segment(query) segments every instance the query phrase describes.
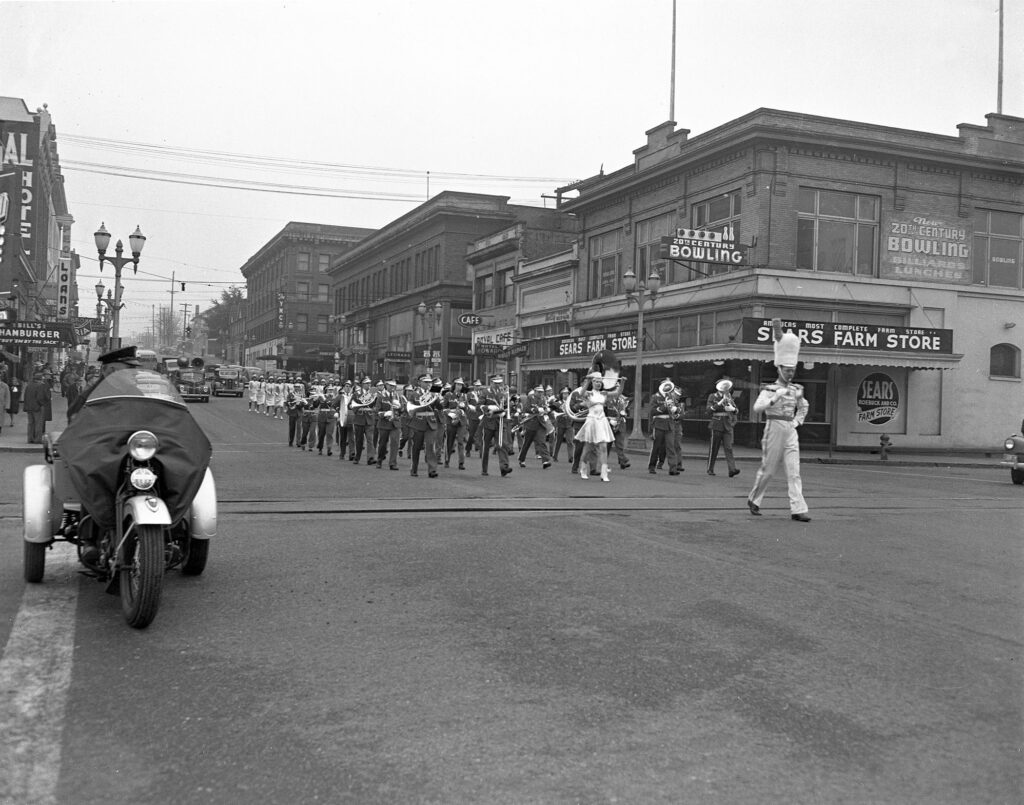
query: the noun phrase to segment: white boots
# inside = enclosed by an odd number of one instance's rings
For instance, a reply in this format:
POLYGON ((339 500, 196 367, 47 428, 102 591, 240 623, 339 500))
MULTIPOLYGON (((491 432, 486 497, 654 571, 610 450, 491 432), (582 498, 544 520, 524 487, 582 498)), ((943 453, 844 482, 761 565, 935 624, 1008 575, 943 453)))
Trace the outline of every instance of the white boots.
POLYGON ((580 468, 580 477, 585 480, 589 479, 588 468, 585 464, 582 464, 580 468))
POLYGON ((609 468, 607 464, 601 464, 601 473, 600 477, 602 482, 610 482, 609 473, 609 468))

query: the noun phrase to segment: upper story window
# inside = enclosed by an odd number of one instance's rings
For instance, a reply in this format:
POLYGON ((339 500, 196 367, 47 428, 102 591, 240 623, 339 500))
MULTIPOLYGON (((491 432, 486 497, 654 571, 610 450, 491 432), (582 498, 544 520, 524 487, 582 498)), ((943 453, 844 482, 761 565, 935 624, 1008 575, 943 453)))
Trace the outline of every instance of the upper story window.
POLYGON ((328 273, 331 256, 328 254, 318 254, 318 271, 324 274, 328 273))
POLYGON ((513 266, 504 269, 500 269, 496 272, 495 293, 495 305, 511 304, 515 301, 514 297, 513 280, 515 271, 513 266))
POLYGON ((317 333, 325 334, 329 332, 329 319, 327 315, 319 315, 318 313, 316 323, 317 333))
MULTIPOLYGON (((695 204, 691 208, 692 228, 706 230, 717 233, 722 233, 729 229, 733 238, 738 242, 740 238, 740 217, 742 210, 742 194, 738 189, 695 204)), ((677 275, 671 281, 685 281, 735 270, 736 266, 709 263, 695 262, 688 266, 676 264, 677 275)))
POLYGON ((308 273, 310 270, 310 253, 306 252, 297 252, 297 258, 296 269, 300 272, 304 272, 308 273))
POLYGON ((317 294, 316 301, 321 302, 325 302, 329 301, 329 284, 317 284, 317 294))
POLYGON ((589 255, 590 259, 589 276, 589 298, 597 298, 615 295, 621 291, 621 263, 622 257, 621 230, 617 229, 610 232, 595 236, 590 239, 589 255))
POLYGON ((798 269, 874 276, 877 272, 876 248, 879 216, 879 203, 877 197, 834 191, 800 188, 798 192, 797 251, 796 264, 798 269))
POLYGON ((489 274, 477 276, 474 282, 474 303, 476 309, 485 309, 494 306, 494 274, 489 274))
POLYGON ((309 299, 310 284, 307 282, 296 282, 296 296, 299 301, 308 301, 309 299))
POLYGON ((635 272, 639 282, 645 282, 651 271, 656 271, 664 283, 670 280, 667 274, 669 270, 669 262, 659 257, 661 238, 671 235, 673 231, 674 214, 670 213, 638 222, 635 227, 636 256, 635 265, 635 272))
POLYGON ((295 329, 297 332, 304 333, 308 332, 308 315, 304 313, 298 313, 295 318, 295 329))
POLYGON ((978 211, 975 224, 973 267, 973 283, 984 284, 992 287, 1021 288, 1022 249, 1024 245, 1024 215, 999 211, 983 211, 978 211))
POLYGON ((990 350, 990 376, 995 377, 1015 378, 1019 379, 1021 375, 1020 349, 1011 344, 1003 343, 993 346, 990 350))

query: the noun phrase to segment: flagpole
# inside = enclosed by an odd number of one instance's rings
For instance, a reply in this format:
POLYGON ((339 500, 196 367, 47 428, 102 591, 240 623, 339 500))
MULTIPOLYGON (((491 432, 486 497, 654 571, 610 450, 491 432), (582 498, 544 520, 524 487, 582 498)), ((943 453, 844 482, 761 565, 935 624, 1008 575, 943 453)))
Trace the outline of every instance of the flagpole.
MULTIPOLYGON (((669 120, 675 122, 675 93, 676 71, 676 10, 677 0, 673 0, 672 5, 672 32, 671 55, 670 105, 669 120)), ((1000 65, 1001 63, 1001 39, 1000 41, 1000 65)))

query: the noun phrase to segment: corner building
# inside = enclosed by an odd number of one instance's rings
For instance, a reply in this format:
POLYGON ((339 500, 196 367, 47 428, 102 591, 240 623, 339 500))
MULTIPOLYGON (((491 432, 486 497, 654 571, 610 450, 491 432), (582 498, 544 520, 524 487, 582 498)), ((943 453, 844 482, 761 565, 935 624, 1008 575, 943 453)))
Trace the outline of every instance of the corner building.
MULTIPOLYGON (((804 340, 797 380, 804 385, 811 408, 800 438, 805 445, 853 449, 877 446, 885 433, 897 449, 999 450, 1003 437, 1018 429, 1024 410, 1020 354, 1024 341, 1024 197, 1024 119, 988 114, 986 125, 961 124, 955 137, 767 109, 760 109, 694 138, 670 121, 650 130, 629 166, 558 189, 558 209, 578 216, 581 232, 572 334, 530 344, 533 370, 578 369, 578 345, 636 344, 637 304, 627 305, 622 276, 631 269, 643 287, 655 272, 661 281, 652 306, 645 295, 641 391, 644 406, 662 378, 672 378, 686 394, 684 432, 706 437, 705 400, 719 378, 730 377, 739 393, 738 442, 755 445, 762 432, 751 411, 760 384, 774 379, 770 319, 778 317, 804 340)), ((621 350, 629 394, 635 393, 636 356, 621 350)))

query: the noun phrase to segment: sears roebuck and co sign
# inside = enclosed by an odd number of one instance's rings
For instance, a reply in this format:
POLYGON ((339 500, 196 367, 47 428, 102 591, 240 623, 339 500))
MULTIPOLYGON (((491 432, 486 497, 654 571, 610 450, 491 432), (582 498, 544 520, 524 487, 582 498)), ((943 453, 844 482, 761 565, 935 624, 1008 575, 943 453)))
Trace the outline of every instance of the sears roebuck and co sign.
MULTIPOLYGON (((792 330, 805 346, 837 350, 856 350, 879 351, 921 354, 952 354, 953 340, 953 331, 948 329, 926 328, 887 325, 783 320, 782 324, 783 330, 792 330)), ((742 328, 742 343, 753 344, 773 344, 771 319, 744 318, 742 328)))

